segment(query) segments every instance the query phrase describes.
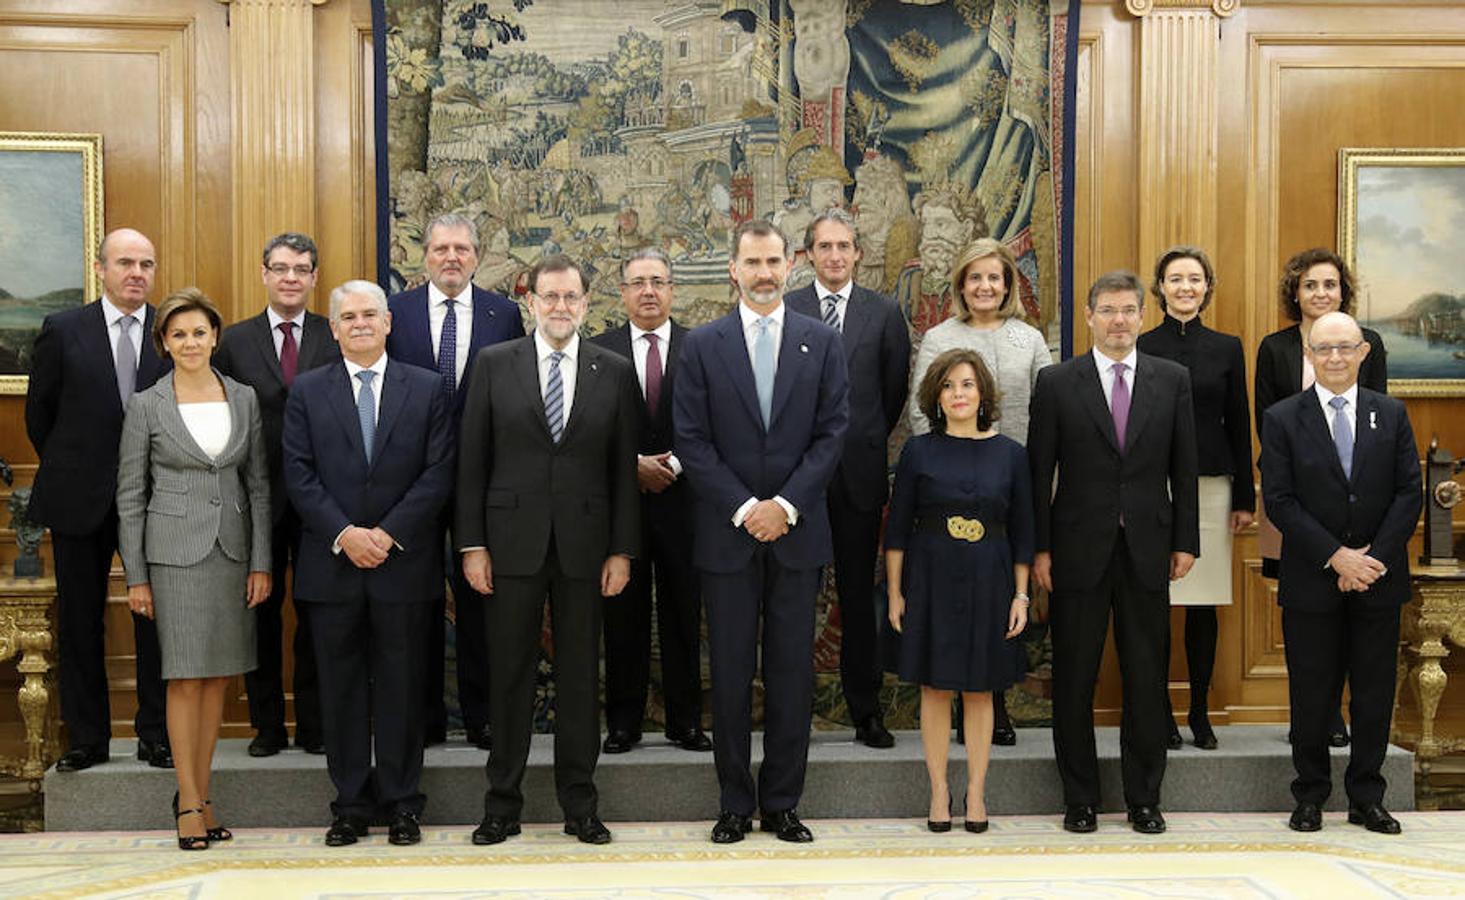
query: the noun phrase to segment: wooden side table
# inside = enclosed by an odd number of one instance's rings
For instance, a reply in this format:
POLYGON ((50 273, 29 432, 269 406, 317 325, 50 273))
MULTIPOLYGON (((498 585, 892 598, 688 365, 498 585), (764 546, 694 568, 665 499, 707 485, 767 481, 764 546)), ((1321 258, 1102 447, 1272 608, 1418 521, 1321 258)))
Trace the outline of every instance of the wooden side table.
MULTIPOLYGON (((1415 690, 1419 708, 1420 726, 1415 753, 1422 773, 1427 774, 1434 759, 1465 747, 1465 738, 1435 735, 1435 717, 1448 680, 1441 663, 1450 653, 1446 641, 1465 648, 1465 570, 1457 566, 1425 566, 1412 571, 1413 599, 1404 607, 1401 628, 1405 652, 1416 661, 1406 674, 1401 666, 1400 679, 1408 678, 1415 690)), ((1415 735, 1395 734, 1407 740, 1415 735)))
POLYGON ((52 611, 56 595, 54 578, 19 579, 0 575, 0 662, 17 656, 17 669, 24 678, 18 693, 18 702, 25 729, 27 752, 24 758, 0 758, 0 771, 29 780, 33 790, 38 790, 46 768, 50 765, 56 745, 56 725, 50 718, 51 698, 48 676, 51 669, 49 654, 53 646, 52 611))

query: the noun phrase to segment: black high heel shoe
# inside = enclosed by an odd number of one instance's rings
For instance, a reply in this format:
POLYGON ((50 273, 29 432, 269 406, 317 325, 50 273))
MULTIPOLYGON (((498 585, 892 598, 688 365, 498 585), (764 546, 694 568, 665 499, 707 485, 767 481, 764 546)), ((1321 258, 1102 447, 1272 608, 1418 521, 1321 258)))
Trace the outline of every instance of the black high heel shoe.
MULTIPOLYGON (((217 826, 206 829, 207 838, 211 841, 227 841, 231 840, 233 836, 230 830, 222 826, 217 826)), ((206 799, 202 801, 204 807, 212 809, 212 805, 211 800, 206 799)))
MULTIPOLYGON (((209 838, 205 835, 194 836, 196 835, 185 836, 178 832, 177 837, 178 846, 180 850, 188 851, 205 850, 209 848, 209 838)), ((175 813, 175 832, 176 830, 176 821, 187 815, 196 814, 202 819, 204 812, 202 808, 185 809, 180 811, 176 808, 176 796, 174 803, 175 813)))
POLYGON ((939 821, 928 819, 927 823, 928 831, 935 833, 945 833, 950 832, 952 826, 951 815, 951 811, 954 801, 952 795, 948 792, 948 819, 943 821, 939 821))

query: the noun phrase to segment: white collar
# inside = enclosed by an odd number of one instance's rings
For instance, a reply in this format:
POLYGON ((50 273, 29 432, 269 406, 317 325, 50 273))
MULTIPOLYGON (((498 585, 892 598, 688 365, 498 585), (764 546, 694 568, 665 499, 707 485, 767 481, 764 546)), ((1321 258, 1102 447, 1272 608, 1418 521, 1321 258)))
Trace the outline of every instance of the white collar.
MULTIPOLYGON (((536 348, 536 359, 542 362, 557 350, 546 340, 537 327, 533 331, 533 337, 536 348)), ((557 352, 563 353, 565 358, 574 363, 577 357, 580 338, 578 331, 572 335, 563 349, 557 352)))
POLYGON ((1101 372, 1111 371, 1115 365, 1121 363, 1127 365, 1129 373, 1136 371, 1137 363, 1137 348, 1133 348, 1122 360, 1114 360, 1103 352, 1096 346, 1092 351, 1096 364, 1101 372))
POLYGON ((130 314, 125 312, 115 305, 104 293, 100 299, 106 324, 109 329, 117 324, 122 317, 130 315, 140 324, 145 324, 146 318, 146 305, 141 306, 130 314))
POLYGON ((848 300, 852 297, 853 285, 853 280, 848 281, 841 287, 839 291, 832 291, 825 287, 822 282, 815 278, 814 285, 817 297, 821 302, 832 296, 837 297, 842 300, 848 300))
MULTIPOLYGON (((763 316, 753 310, 745 303, 740 300, 738 305, 742 326, 745 332, 753 326, 763 316)), ((781 299, 779 303, 766 317, 773 319, 775 324, 781 329, 783 323, 786 306, 781 299)))
POLYGON ((349 377, 354 380, 358 373, 365 370, 370 370, 376 374, 375 383, 380 384, 384 376, 388 358, 384 350, 376 361, 368 366, 362 366, 348 359, 343 358, 349 377))
POLYGON ((441 305, 446 299, 451 299, 458 303, 471 308, 472 281, 468 282, 458 294, 450 298, 432 282, 428 281, 428 298, 429 306, 441 305))
POLYGON ((650 331, 643 330, 633 322, 628 321, 632 343, 648 334, 655 334, 663 346, 669 343, 671 331, 671 321, 669 317, 658 327, 650 331))
POLYGON ((288 318, 281 316, 272 306, 266 305, 266 313, 272 332, 278 329, 281 324, 288 322, 300 327, 302 326, 305 316, 305 310, 303 309, 293 317, 288 318))
POLYGON ((1325 387, 1321 383, 1315 382, 1314 386, 1320 401, 1324 407, 1328 407, 1332 398, 1340 396, 1344 398, 1348 406, 1356 410, 1357 406, 1358 383, 1356 381, 1342 393, 1335 393, 1325 387))

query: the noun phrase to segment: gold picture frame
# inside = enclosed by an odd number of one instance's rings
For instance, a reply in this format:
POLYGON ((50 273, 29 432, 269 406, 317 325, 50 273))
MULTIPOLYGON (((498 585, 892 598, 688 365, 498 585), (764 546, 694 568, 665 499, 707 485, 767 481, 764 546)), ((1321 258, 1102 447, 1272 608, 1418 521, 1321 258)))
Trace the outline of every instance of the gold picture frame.
POLYGON ((86 134, 0 131, 0 235, 13 235, 12 240, 0 240, 0 394, 24 395, 28 389, 29 352, 46 314, 98 299, 102 285, 90 262, 104 230, 102 135, 86 134))
POLYGON ((1339 252, 1353 272, 1356 285, 1354 312, 1359 321, 1378 331, 1388 351, 1389 393, 1403 397, 1465 397, 1465 293, 1455 294, 1459 249, 1465 245, 1465 148, 1343 148, 1339 150, 1339 252))

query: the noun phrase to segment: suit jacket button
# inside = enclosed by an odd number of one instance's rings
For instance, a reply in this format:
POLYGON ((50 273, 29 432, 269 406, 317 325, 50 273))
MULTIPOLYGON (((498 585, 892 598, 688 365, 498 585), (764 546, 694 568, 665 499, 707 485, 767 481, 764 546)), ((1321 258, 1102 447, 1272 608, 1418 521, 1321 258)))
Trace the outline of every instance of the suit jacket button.
POLYGON ((1349 503, 1356 503, 1358 499, 1356 494, 1349 494, 1349 503))
POLYGON ((221 505, 221 499, 218 497, 214 497, 210 499, 211 505, 217 506, 221 505))

